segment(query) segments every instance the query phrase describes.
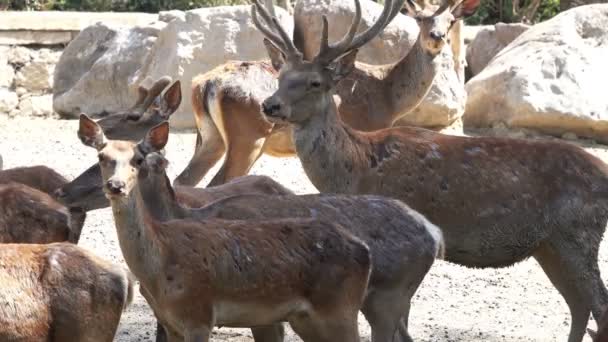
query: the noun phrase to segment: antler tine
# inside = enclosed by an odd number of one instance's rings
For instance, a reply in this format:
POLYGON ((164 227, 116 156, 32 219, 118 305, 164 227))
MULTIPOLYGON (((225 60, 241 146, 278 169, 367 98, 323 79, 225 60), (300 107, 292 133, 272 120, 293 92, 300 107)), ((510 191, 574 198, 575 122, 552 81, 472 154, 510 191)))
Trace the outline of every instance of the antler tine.
POLYGON ((294 58, 301 59, 302 54, 298 51, 290 37, 279 23, 278 19, 270 14, 266 8, 259 3, 259 0, 254 0, 254 4, 252 7, 252 20, 258 29, 289 58, 294 58), (266 23, 274 28, 273 30, 260 22, 257 16, 258 11, 266 23))
POLYGON ((350 46, 355 36, 361 20, 361 8, 359 0, 355 0, 355 15, 351 23, 351 25, 348 31, 342 39, 336 43, 330 45, 328 42, 328 21, 325 15, 323 17, 323 23, 321 43, 318 55, 315 57, 315 61, 323 63, 328 63, 350 50, 350 46))
POLYGON ((284 44, 281 40, 279 36, 273 31, 265 25, 260 22, 257 15, 258 10, 266 23, 271 23, 272 21, 268 15, 268 18, 264 17, 269 13, 266 13, 257 0, 253 0, 254 4, 252 5, 251 14, 252 20, 257 29, 270 41, 279 49, 286 54, 287 50, 284 44))
POLYGON ((403 0, 386 0, 384 6, 383 10, 378 18, 374 24, 365 31, 361 33, 356 36, 351 44, 350 49, 357 49, 364 45, 380 33, 390 22, 396 15, 400 8, 404 2, 403 0), (400 7, 396 7, 394 1, 400 3, 400 7))
POLYGON ((393 0, 393 2, 390 16, 388 18, 383 29, 390 24, 403 7, 406 1, 407 0, 393 0))

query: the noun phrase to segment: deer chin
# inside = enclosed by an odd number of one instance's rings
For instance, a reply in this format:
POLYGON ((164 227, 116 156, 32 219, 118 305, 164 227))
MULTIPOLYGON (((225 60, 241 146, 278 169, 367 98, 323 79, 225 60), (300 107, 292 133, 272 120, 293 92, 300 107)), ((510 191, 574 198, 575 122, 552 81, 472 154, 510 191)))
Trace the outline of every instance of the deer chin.
POLYGON ((127 193, 121 191, 120 193, 113 193, 104 189, 104 193, 106 198, 111 201, 114 200, 123 200, 127 198, 127 193))
POLYGON ((270 122, 274 124, 288 124, 289 122, 286 116, 279 114, 271 114, 273 115, 268 114, 264 114, 266 119, 270 122))

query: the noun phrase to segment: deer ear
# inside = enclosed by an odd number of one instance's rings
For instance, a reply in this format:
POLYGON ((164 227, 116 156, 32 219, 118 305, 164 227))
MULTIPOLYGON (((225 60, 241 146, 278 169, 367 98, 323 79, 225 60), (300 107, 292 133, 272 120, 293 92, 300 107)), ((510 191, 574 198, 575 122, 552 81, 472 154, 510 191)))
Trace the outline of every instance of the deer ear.
POLYGON ((282 51, 277 47, 269 40, 266 38, 264 38, 263 41, 264 44, 271 61, 273 67, 276 71, 280 71, 280 70, 285 63, 286 58, 282 51))
POLYGON ((475 13, 480 4, 480 0, 463 0, 451 10, 453 16, 457 19, 471 16, 475 13))
POLYGON ((106 138, 101 127, 93 120, 89 118, 86 114, 80 114, 79 128, 77 133, 79 138, 84 145, 88 146, 101 150, 105 146, 106 142, 106 138))
POLYGON ((355 67, 355 63, 356 57, 358 50, 356 49, 350 51, 337 59, 329 66, 332 71, 332 77, 334 82, 338 82, 343 78, 349 74, 355 67))
POLYGON ((140 144, 140 146, 145 153, 157 152, 163 149, 168 141, 169 133, 169 122, 165 121, 150 129, 146 135, 144 139, 140 144))
POLYGON ((161 106, 161 115, 167 120, 179 107, 181 103, 182 98, 181 87, 181 81, 177 80, 166 90, 162 97, 161 106))

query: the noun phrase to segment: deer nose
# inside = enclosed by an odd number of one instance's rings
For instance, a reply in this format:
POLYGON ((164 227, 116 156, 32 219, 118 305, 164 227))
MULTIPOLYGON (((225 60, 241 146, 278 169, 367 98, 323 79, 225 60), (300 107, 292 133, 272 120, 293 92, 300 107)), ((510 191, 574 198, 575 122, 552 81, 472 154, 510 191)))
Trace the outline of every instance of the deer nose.
POLYGON ((122 181, 112 180, 108 180, 106 184, 106 187, 108 191, 112 194, 120 194, 123 190, 126 184, 122 181))
POLYGON ((274 103, 272 104, 265 101, 264 101, 262 105, 262 109, 263 113, 267 115, 271 115, 276 112, 280 111, 281 107, 280 103, 274 103))
POLYGON ((430 34, 429 34, 432 39, 438 41, 442 40, 445 36, 445 33, 440 32, 436 31, 431 31, 430 34))

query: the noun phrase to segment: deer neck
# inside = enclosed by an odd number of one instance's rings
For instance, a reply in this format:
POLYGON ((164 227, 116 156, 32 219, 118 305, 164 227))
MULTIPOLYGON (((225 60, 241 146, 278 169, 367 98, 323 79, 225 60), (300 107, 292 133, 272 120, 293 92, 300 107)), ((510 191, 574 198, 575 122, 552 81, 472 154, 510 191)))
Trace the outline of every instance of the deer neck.
POLYGON ((353 173, 354 168, 359 160, 367 160, 363 157, 368 153, 369 145, 358 131, 352 129, 342 122, 338 115, 337 107, 332 98, 333 94, 329 94, 327 100, 328 104, 324 113, 314 113, 308 121, 299 125, 294 125, 294 139, 297 153, 302 163, 305 172, 315 187, 323 192, 347 193, 355 193, 357 186, 353 173))
POLYGON ((390 93, 390 98, 392 102, 393 116, 395 119, 414 110, 422 101, 429 91, 438 72, 440 67, 439 59, 435 55, 431 54, 424 49, 419 35, 415 43, 406 56, 392 67, 387 74, 385 83, 389 88, 385 90, 390 93))
POLYGON ((126 198, 112 199, 110 201, 115 221, 119 243, 122 252, 125 260, 131 270, 137 278, 145 284, 153 284, 154 280, 154 275, 158 273, 161 265, 159 249, 154 241, 153 234, 150 229, 147 229, 144 223, 144 212, 141 207, 141 197, 139 189, 137 185, 126 198))
POLYGON ((173 219, 179 219, 188 217, 185 210, 178 202, 173 188, 167 175, 163 173, 160 177, 147 177, 139 181, 139 189, 142 199, 142 205, 152 218, 158 221, 165 221, 173 219))

